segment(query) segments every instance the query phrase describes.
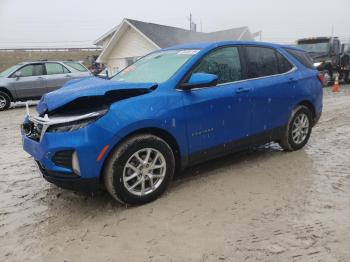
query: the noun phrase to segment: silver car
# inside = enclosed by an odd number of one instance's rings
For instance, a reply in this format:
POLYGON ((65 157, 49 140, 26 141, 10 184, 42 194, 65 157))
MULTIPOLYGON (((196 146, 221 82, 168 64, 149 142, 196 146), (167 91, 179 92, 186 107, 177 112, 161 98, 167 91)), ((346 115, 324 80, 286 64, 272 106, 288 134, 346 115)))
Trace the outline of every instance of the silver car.
POLYGON ((72 61, 37 61, 33 62, 26 62, 18 64, 0 73, 0 111, 8 109, 11 103, 11 102, 33 100, 39 99, 44 94, 60 88, 69 80, 74 79, 92 76, 88 69, 78 62, 72 61))

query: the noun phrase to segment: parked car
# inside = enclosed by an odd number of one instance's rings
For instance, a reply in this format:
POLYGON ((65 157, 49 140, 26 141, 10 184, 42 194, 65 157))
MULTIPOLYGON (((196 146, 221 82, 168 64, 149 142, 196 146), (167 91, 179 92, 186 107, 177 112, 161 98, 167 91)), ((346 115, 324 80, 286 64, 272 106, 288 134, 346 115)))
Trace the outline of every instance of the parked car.
POLYGON ((317 123, 322 111, 322 83, 317 70, 300 58, 306 52, 299 49, 267 43, 247 42, 219 42, 213 43, 183 45, 161 50, 147 55, 108 80, 97 78, 78 80, 44 96, 37 107, 38 116, 27 114, 22 127, 23 147, 36 161, 45 179, 59 186, 72 189, 94 191, 102 184, 115 199, 127 204, 142 204, 154 200, 164 192, 176 171, 204 161, 253 146, 273 141, 278 142, 285 151, 302 149, 308 141, 313 127, 317 123))
POLYGON ((28 62, 20 63, 12 67, 11 67, 0 73, 0 111, 7 110, 12 102, 40 99, 43 94, 53 91, 63 86, 68 80, 79 78, 86 77, 91 75, 87 68, 82 65, 81 63, 73 61, 36 61, 32 62, 28 62))

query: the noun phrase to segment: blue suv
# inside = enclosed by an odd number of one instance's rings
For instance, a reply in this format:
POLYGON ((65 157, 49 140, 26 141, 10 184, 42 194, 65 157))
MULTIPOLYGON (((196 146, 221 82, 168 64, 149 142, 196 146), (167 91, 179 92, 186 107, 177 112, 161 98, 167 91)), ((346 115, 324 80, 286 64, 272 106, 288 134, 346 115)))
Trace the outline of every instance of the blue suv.
POLYGON ((278 142, 285 151, 300 150, 308 141, 313 127, 320 117, 322 110, 322 80, 305 51, 291 47, 259 42, 217 42, 210 43, 183 45, 160 50, 145 56, 110 79, 89 78, 69 81, 63 88, 44 95, 37 107, 38 115, 31 115, 29 110, 22 126, 23 147, 35 160, 45 179, 64 188, 93 191, 103 185, 115 199, 127 204, 142 204, 154 200, 165 191, 175 172, 189 166, 236 151, 273 141, 278 142))

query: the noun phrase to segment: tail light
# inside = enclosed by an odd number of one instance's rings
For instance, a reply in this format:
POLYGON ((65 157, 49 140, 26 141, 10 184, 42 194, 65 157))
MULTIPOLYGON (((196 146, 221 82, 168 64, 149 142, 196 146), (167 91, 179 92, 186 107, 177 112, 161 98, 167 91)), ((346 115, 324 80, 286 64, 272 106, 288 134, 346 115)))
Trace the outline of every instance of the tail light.
POLYGON ((321 72, 319 72, 317 76, 317 77, 321 83, 323 85, 324 85, 325 77, 323 73, 321 72))

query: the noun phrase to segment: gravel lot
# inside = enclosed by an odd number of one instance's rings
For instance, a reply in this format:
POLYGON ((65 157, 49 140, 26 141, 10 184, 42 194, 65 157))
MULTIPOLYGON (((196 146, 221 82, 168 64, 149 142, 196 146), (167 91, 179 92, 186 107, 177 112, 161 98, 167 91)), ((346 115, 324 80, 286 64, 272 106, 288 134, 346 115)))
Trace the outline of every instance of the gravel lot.
POLYGON ((325 89, 324 112, 320 122, 314 129, 309 145, 297 152, 285 153, 275 144, 262 147, 253 151, 236 154, 192 168, 177 177, 165 195, 155 202, 143 206, 128 208, 115 203, 107 194, 102 192, 93 197, 88 195, 64 190, 49 184, 41 178, 31 158, 22 150, 19 129, 24 113, 23 105, 18 105, 13 109, 0 114, 0 261, 328 261, 350 261, 350 86, 342 86, 341 93, 330 93, 329 88, 325 89))

